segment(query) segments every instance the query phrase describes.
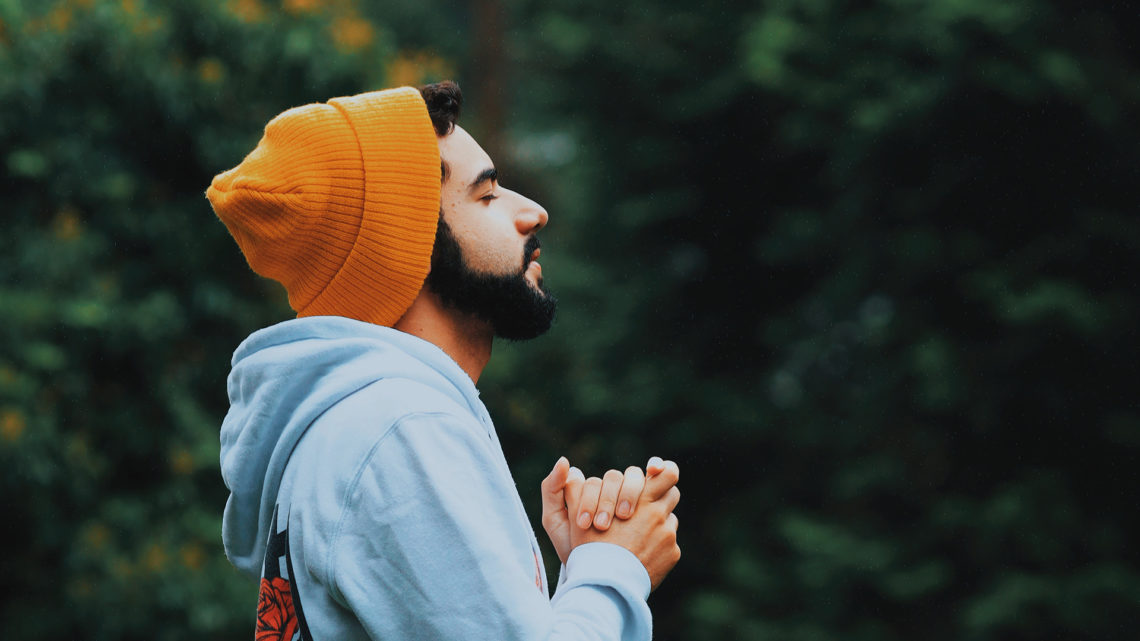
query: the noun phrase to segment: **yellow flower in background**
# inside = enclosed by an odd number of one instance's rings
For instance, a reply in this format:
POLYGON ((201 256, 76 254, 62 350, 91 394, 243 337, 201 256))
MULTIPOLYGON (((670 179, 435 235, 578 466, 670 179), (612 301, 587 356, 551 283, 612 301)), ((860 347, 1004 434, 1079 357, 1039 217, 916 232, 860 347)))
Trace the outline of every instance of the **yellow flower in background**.
MULTIPOLYGON (((22 28, 23 33, 29 35, 40 34, 46 31, 50 31, 58 33, 65 32, 72 25, 73 13, 66 3, 56 3, 50 11, 38 18, 34 18, 23 21, 22 28)), ((0 20, 0 42, 6 42, 7 39, 3 22, 0 20)))
POLYGON ((398 57, 388 64, 386 71, 388 82, 394 86, 413 86, 419 84, 420 70, 415 63, 404 57, 398 57))
POLYGON ((183 565, 190 570, 199 570, 204 564, 206 559, 206 555, 201 545, 194 543, 189 543, 181 546, 179 555, 183 565))
POLYGON ((336 19, 330 26, 330 31, 335 44, 344 52, 356 52, 372 43, 374 36, 374 30, 372 24, 367 20, 358 16, 347 16, 336 19))
POLYGON ((227 7, 230 12, 242 21, 247 23, 258 22, 265 18, 267 11, 264 5, 258 0, 231 0, 227 7))
POLYGON ((6 409, 0 415, 0 436, 6 441, 12 442, 18 440, 22 435, 26 427, 26 422, 24 416, 18 410, 10 409, 6 409))
POLYGON ((47 22, 51 29, 57 32, 64 32, 70 27, 73 16, 71 9, 65 6, 61 5, 53 9, 47 16, 47 22))
POLYGON ((175 475, 184 476, 189 474, 194 471, 195 462, 193 456, 190 451, 184 448, 179 448, 170 453, 169 460, 171 470, 175 475))
POLYGON ((321 8, 320 0, 284 0, 283 7, 287 12, 294 14, 313 13, 321 8))
POLYGON ((95 523, 87 528, 83 536, 83 540, 92 550, 97 551, 102 550, 109 542, 111 533, 107 526, 100 523, 95 523))
POLYGON ((133 27, 133 31, 139 35, 149 35, 159 30, 165 23, 164 19, 160 16, 140 19, 136 21, 133 27))
POLYGON ((78 211, 72 207, 66 207, 58 212, 53 222, 53 231, 57 239, 65 241, 70 241, 79 237, 82 232, 82 223, 78 211))
POLYGON ((439 80, 452 77, 455 73, 451 65, 443 58, 431 52, 415 52, 403 51, 396 58, 389 62, 385 70, 388 83, 397 86, 416 86, 431 80, 439 80))
POLYGON ((202 81, 212 84, 219 82, 225 74, 225 68, 221 61, 216 58, 210 58, 206 58, 200 61, 197 67, 197 74, 202 81))
POLYGON ((157 543, 151 543, 144 552, 141 564, 147 571, 154 573, 164 568, 168 560, 168 556, 163 548, 157 543))

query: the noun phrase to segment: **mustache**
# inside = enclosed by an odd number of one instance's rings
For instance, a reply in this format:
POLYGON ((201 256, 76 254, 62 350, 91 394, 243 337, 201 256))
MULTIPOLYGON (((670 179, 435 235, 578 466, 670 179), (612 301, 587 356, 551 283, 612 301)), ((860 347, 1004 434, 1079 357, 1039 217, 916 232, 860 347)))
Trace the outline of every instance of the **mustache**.
POLYGON ((535 251, 541 247, 541 243, 536 235, 532 235, 528 239, 524 247, 523 254, 523 269, 525 270, 532 261, 532 257, 535 251))

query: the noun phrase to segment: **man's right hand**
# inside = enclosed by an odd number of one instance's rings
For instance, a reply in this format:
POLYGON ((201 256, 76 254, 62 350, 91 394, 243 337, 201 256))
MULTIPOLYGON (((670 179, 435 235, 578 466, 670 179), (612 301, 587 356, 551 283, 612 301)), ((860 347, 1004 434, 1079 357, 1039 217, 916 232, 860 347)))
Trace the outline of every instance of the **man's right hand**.
MULTIPOLYGON (((638 503, 631 517, 612 521, 612 525, 604 532, 594 528, 585 529, 578 527, 570 527, 570 547, 574 548, 583 543, 602 542, 617 544, 631 551, 642 563, 648 572, 652 589, 656 588, 677 563, 680 557, 680 550, 676 537, 678 521, 673 511, 680 499, 680 492, 676 485, 679 479, 679 467, 671 461, 663 461, 661 472, 647 478, 638 503)), ((568 514, 577 514, 579 502, 583 493, 581 488, 602 484, 601 480, 595 477, 582 484, 567 485, 566 500, 568 514)))

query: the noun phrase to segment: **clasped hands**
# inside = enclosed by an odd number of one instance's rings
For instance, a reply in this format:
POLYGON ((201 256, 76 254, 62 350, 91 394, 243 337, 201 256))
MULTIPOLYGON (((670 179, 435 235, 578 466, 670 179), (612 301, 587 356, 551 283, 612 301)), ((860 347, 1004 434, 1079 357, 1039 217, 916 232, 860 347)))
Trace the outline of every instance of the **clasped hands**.
POLYGON ((637 556, 648 572, 654 590, 680 559, 680 550, 676 540, 678 521, 673 511, 680 498, 678 465, 653 456, 644 471, 633 465, 624 471, 610 470, 602 477, 585 478, 581 471, 571 466, 565 457, 561 457, 542 484, 542 523, 561 561, 565 563, 571 551, 580 544, 591 542, 609 542, 624 547, 637 556))

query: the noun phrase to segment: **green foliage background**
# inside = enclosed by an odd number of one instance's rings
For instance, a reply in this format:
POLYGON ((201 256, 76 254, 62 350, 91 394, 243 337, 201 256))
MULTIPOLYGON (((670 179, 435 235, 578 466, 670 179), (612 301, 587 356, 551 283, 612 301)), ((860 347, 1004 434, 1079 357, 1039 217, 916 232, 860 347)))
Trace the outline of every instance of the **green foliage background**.
POLYGON ((538 481, 560 453, 592 474, 662 454, 682 464, 681 563, 652 600, 659 639, 1133 639, 1140 628, 1140 567, 1136 553, 1140 420, 1137 355, 1140 167, 1140 22, 1128 4, 1057 0, 724 1, 708 6, 669 0, 280 1, 0 0, 0 408, 0 487, 6 500, 0 618, 14 639, 243 639, 252 635, 255 589, 228 566, 218 534, 225 493, 216 466, 229 354, 250 331, 290 316, 280 287, 254 277, 202 195, 212 175, 239 162, 272 116, 290 106, 386 86, 456 77, 470 98, 463 123, 488 145, 510 185, 538 199, 552 213, 542 263, 563 305, 555 330, 532 344, 499 346, 481 385, 535 517, 538 481))

